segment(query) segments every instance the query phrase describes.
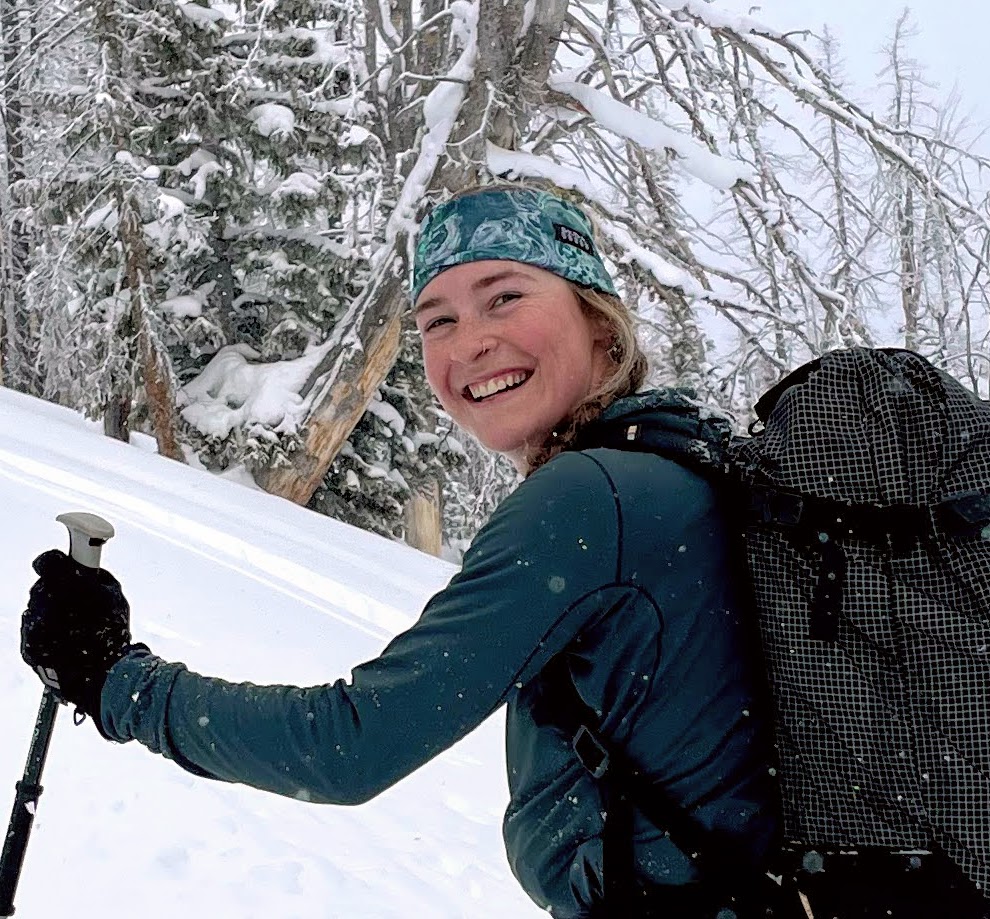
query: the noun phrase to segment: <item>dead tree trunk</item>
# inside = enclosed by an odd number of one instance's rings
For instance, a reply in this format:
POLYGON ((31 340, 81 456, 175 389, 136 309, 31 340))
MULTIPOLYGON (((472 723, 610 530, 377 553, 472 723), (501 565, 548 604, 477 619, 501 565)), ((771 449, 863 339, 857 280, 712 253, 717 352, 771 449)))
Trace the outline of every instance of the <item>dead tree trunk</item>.
POLYGON ((131 323, 136 336, 138 355, 153 430, 160 454, 184 462, 177 435, 176 401, 169 367, 150 322, 148 296, 150 289, 150 271, 147 248, 136 202, 125 192, 120 196, 120 236, 125 258, 125 267, 131 301, 131 323))
POLYGON ((415 492, 406 505, 405 512, 406 535, 405 540, 408 545, 440 558, 442 546, 442 517, 441 486, 439 481, 435 479, 429 482, 422 492, 415 492))
POLYGON ((310 378, 304 390, 312 402, 303 434, 302 447, 293 453, 291 464, 267 468, 258 475, 259 484, 267 491, 303 505, 307 503, 325 476, 335 456, 347 439, 394 363, 399 351, 402 312, 407 306, 400 275, 395 270, 397 258, 393 256, 380 265, 376 276, 370 279, 365 291, 339 325, 335 339, 342 344, 332 347, 310 378))

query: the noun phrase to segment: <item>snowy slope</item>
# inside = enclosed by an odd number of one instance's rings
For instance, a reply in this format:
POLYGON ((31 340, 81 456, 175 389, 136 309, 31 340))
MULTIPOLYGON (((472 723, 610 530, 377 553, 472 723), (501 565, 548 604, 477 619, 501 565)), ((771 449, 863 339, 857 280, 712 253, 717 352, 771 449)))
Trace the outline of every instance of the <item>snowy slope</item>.
MULTIPOLYGON (((68 545, 64 528, 53 519, 65 510, 88 510, 109 518, 118 534, 104 551, 104 564, 120 578, 132 606, 134 634, 157 653, 211 675, 262 682, 322 683, 347 674, 353 665, 376 655, 392 634, 404 628, 454 570, 447 564, 258 492, 105 438, 74 413, 0 389, 0 506, 3 510, 0 647, 0 819, 6 822, 40 698, 40 684, 18 658, 18 621, 33 576, 29 561, 46 547, 68 545)), ((500 820, 506 801, 501 716, 496 716, 462 743, 369 804, 356 808, 322 807, 193 777, 137 745, 106 744, 89 724, 74 728, 68 710, 62 710, 45 772, 44 789, 16 901, 18 916, 167 919, 314 919, 328 917, 512 917, 540 914, 511 879, 501 847, 500 820)))

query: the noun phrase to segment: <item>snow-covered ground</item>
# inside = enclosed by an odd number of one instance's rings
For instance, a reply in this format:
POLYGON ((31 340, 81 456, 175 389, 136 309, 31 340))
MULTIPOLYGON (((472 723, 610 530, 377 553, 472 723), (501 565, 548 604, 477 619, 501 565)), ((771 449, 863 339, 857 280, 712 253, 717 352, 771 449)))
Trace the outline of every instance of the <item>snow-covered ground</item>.
MULTIPOLYGON (((47 547, 67 547, 67 534, 54 516, 68 510, 89 510, 110 519, 118 533, 104 550, 103 564, 120 578, 131 604, 135 638, 203 673, 240 680, 310 684, 332 681, 379 652, 391 635, 413 622, 427 597, 444 584, 454 570, 447 564, 258 492, 105 438, 79 415, 0 389, 0 504, 2 508, 0 620, 0 819, 6 822, 26 754, 40 696, 40 684, 18 658, 19 617, 33 576, 29 561, 47 547)), ((323 807, 193 777, 136 744, 108 745, 88 723, 75 728, 69 710, 62 709, 49 756, 38 811, 16 900, 17 916, 115 919, 133 915, 148 919, 323 919, 327 917, 512 917, 542 914, 515 886, 501 848, 500 820, 506 801, 501 716, 496 716, 456 747, 372 802, 357 808, 323 807)))

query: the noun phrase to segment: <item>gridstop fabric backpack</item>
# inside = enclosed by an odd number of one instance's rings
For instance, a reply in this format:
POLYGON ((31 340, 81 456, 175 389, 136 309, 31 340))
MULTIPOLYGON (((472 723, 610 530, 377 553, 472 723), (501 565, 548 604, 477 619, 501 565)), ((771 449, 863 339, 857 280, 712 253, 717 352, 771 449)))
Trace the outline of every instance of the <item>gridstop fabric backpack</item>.
POLYGON ((792 373, 763 397, 755 408, 764 428, 748 437, 732 437, 689 406, 682 411, 697 432, 686 448, 664 430, 626 420, 615 430, 603 424, 593 436, 598 445, 654 451, 717 474, 739 502, 747 560, 774 701, 785 841, 799 850, 838 851, 862 847, 944 851, 990 897, 990 406, 916 354, 903 350, 857 348, 832 352, 792 373))

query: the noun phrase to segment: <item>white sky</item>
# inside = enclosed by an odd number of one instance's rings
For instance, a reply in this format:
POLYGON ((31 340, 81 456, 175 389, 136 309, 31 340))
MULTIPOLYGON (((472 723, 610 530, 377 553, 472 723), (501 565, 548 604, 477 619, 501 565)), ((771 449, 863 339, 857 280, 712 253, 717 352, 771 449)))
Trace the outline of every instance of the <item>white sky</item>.
POLYGON ((987 85, 990 81, 990 3, 981 0, 858 0, 761 0, 757 3, 750 0, 716 0, 716 5, 738 12, 749 12, 755 18, 780 30, 811 28, 820 33, 825 24, 840 41, 847 73, 856 83, 863 99, 868 98, 876 74, 882 65, 878 53, 892 33, 894 24, 905 7, 909 8, 919 32, 910 45, 914 59, 927 68, 930 82, 939 84, 939 93, 945 96, 957 83, 964 101, 961 109, 982 125, 990 125, 990 103, 985 98, 987 85))
MULTIPOLYGON (((0 815, 6 826, 40 700, 42 686, 19 658, 19 618, 32 580, 31 559, 49 547, 67 547, 66 531, 53 518, 68 509, 99 513, 114 524, 118 533, 104 551, 103 563, 121 579, 132 606, 133 632, 158 653, 211 675, 240 680, 317 684, 346 676, 353 665, 376 655, 391 635, 407 626, 455 570, 448 564, 260 492, 107 439, 77 414, 0 388, 0 502, 6 523, 0 534, 0 815)), ((63 708, 54 736, 35 823, 15 904, 18 916, 108 919, 134 914, 150 919, 351 919, 500 919, 543 915, 521 891, 508 870, 501 841, 501 816, 508 799, 504 767, 503 718, 498 714, 454 748, 370 803, 354 808, 319 806, 195 777, 136 744, 107 744, 89 723, 76 728, 63 708)))

